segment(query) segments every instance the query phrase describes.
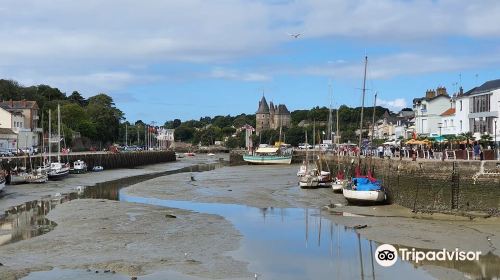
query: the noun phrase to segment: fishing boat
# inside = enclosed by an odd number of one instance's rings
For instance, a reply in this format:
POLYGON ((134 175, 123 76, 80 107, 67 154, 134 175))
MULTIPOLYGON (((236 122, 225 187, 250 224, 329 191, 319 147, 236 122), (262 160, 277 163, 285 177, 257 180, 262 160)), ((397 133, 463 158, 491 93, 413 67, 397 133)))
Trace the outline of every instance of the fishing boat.
POLYGON ((50 170, 48 173, 48 178, 52 180, 58 180, 63 178, 69 175, 70 169, 70 167, 68 163, 64 164, 59 162, 54 162, 50 164, 50 170))
POLYGON ((249 163, 254 164, 291 164, 292 159, 292 155, 291 150, 285 148, 273 146, 269 146, 265 144, 261 144, 253 154, 249 154, 243 155, 243 160, 249 163))
POLYGON ((87 172, 87 165, 84 161, 80 160, 78 160, 73 163, 73 168, 70 169, 70 173, 75 174, 82 174, 87 172))
MULTIPOLYGON (((370 170, 366 176, 362 176, 360 167, 361 159, 361 150, 358 154, 358 163, 355 169, 355 174, 353 178, 344 185, 343 190, 343 195, 349 203, 362 204, 380 203, 386 200, 386 194, 382 185, 381 182, 373 177, 370 170)), ((367 57, 365 57, 364 76, 362 94, 362 101, 360 121, 360 131, 363 131, 363 117, 366 85, 367 57)), ((361 149, 362 146, 362 132, 359 135, 359 148, 361 149)))

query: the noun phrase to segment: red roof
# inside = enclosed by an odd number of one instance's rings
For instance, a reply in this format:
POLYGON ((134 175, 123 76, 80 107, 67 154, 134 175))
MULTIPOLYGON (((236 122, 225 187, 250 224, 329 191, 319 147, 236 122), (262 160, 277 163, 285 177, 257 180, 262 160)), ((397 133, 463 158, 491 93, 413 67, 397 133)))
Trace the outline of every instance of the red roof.
POLYGON ((455 114, 456 110, 455 108, 449 108, 449 109, 442 113, 441 116, 450 116, 455 114))

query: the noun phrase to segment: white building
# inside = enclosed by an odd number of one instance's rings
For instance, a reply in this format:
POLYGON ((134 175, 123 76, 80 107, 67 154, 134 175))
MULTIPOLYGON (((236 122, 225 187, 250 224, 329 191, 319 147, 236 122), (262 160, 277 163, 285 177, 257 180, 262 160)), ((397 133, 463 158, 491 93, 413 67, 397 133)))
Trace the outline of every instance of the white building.
MULTIPOLYGON (((496 126, 496 132, 495 129, 495 124, 499 117, 500 95, 500 79, 499 79, 486 82, 480 86, 472 89, 462 95, 458 100, 462 102, 462 111, 467 110, 468 127, 468 131, 472 132, 474 136, 477 140, 482 134, 488 134, 493 137, 496 135, 500 135, 500 122, 496 126)), ((462 120, 463 116, 457 120, 462 120)), ((463 126, 467 123, 463 122, 463 126)))
POLYGON ((17 136, 16 145, 15 149, 34 148, 38 147, 40 135, 42 131, 38 126, 38 107, 36 101, 31 101, 23 100, 17 101, 9 100, 9 101, 0 101, 0 128, 11 129, 17 136))
POLYGON ((456 130, 457 134, 466 133, 470 131, 469 118, 469 100, 468 96, 472 90, 467 93, 464 94, 462 88, 460 88, 460 91, 456 98, 455 103, 455 122, 456 130))
POLYGON ((171 146, 175 139, 174 140, 174 135, 175 129, 166 129, 162 127, 161 126, 158 130, 158 133, 156 137, 158 141, 158 148, 163 149, 167 149, 171 146))
POLYGON ((439 135, 443 125, 441 114, 451 107, 451 99, 444 87, 439 87, 435 90, 428 90, 425 97, 421 98, 417 98, 413 100, 413 109, 415 113, 415 124, 416 134, 424 136, 439 135))

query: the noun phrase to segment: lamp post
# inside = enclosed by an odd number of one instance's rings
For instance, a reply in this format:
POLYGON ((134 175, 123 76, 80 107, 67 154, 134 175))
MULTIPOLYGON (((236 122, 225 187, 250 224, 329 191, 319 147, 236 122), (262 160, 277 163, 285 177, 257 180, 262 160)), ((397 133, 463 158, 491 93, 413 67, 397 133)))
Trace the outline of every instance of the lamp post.
POLYGON ((495 118, 494 121, 494 139, 495 155, 495 159, 498 159, 498 157, 497 150, 498 152, 497 145, 497 137, 496 139, 497 133, 497 118, 495 118))

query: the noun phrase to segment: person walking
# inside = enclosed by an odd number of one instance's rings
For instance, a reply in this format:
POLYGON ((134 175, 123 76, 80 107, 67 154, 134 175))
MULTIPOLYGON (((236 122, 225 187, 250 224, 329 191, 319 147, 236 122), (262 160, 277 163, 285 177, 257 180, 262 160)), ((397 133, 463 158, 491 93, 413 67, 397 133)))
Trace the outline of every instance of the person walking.
POLYGON ((476 141, 475 141, 473 146, 474 158, 474 159, 479 160, 480 160, 481 148, 480 144, 476 141))

